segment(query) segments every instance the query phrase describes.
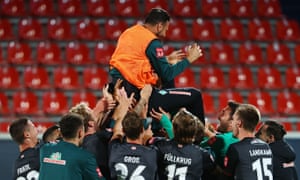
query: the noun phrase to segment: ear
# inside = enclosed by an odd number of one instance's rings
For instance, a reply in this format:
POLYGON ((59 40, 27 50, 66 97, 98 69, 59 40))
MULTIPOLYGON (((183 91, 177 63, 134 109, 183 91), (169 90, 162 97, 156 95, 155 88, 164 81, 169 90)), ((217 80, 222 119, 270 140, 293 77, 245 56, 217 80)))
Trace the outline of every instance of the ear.
POLYGON ((94 127, 95 125, 95 121, 88 121, 88 127, 94 127))
POLYGON ((239 128, 241 128, 243 124, 241 120, 237 120, 237 123, 236 123, 239 128))
POLYGON ((83 128, 80 128, 78 131, 78 137, 80 140, 83 136, 84 138, 84 132, 83 128))

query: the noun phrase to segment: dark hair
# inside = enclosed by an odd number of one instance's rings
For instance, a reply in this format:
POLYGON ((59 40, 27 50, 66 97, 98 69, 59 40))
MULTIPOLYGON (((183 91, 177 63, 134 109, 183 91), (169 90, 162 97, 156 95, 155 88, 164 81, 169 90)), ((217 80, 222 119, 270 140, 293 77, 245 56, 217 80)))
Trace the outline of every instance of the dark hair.
POLYGON ((201 121, 198 118, 188 111, 184 109, 185 110, 181 109, 174 117, 173 120, 174 140, 181 144, 189 144, 194 142, 196 134, 199 133, 199 134, 201 133, 197 132, 199 125, 197 121, 201 121))
POLYGON ((12 122, 9 128, 9 132, 12 138, 16 143, 21 144, 23 143, 25 138, 24 137, 24 132, 27 127, 29 119, 27 118, 21 118, 12 122))
POLYGON ((167 11, 163 9, 159 8, 153 8, 147 15, 145 19, 145 22, 143 23, 154 25, 158 23, 167 23, 165 22, 170 21, 170 17, 167 11))
POLYGON ((59 122, 59 125, 61 133, 63 138, 70 139, 75 138, 79 129, 83 127, 83 120, 82 116, 79 115, 75 113, 69 113, 65 115, 64 115, 59 122))
POLYGON ((234 101, 230 100, 229 102, 228 100, 228 105, 231 110, 230 114, 231 118, 240 104, 234 101))
POLYGON ((275 121, 274 121, 269 120, 264 123, 266 126, 267 124, 266 133, 269 136, 273 135, 276 141, 278 140, 282 140, 284 136, 286 133, 286 131, 283 125, 275 121))
POLYGON ((143 121, 143 120, 136 112, 132 111, 133 112, 128 112, 124 118, 122 122, 123 129, 123 133, 124 131, 126 137, 130 139, 134 140, 138 139, 140 135, 143 131, 144 126, 143 121))
POLYGON ((43 142, 50 142, 48 140, 52 135, 53 137, 53 133, 60 128, 59 127, 58 125, 54 125, 50 127, 46 129, 46 130, 43 134, 42 138, 43 142))
POLYGON ((261 118, 259 110, 254 106, 250 104, 240 104, 238 108, 236 110, 236 114, 242 122, 243 124, 243 128, 248 131, 253 132, 254 132, 257 125, 261 118))

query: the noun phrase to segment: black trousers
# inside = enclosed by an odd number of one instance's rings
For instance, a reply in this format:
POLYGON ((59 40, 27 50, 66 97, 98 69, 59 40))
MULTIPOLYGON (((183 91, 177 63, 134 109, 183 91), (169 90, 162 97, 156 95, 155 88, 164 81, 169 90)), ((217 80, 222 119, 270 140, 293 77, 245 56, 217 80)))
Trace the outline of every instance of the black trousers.
MULTIPOLYGON (((156 111, 160 107, 161 107, 166 111, 171 113, 173 112, 177 112, 180 108, 184 107, 190 112, 196 116, 205 124, 205 116, 201 91, 195 88, 176 88, 162 89, 158 89, 154 88, 150 97, 149 102, 148 109, 148 113, 153 107, 156 111)), ((123 85, 128 95, 132 94, 130 93, 135 93, 135 99, 138 101, 140 98, 140 90, 125 80, 123 80, 122 87, 123 85)), ((116 79, 111 83, 115 84, 116 79)))

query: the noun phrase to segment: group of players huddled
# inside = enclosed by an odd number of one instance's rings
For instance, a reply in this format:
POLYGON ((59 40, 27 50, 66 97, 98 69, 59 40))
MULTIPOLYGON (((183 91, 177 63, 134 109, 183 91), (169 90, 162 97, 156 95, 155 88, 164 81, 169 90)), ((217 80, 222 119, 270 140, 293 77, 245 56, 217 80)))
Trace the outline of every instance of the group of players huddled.
POLYGON ((81 103, 71 108, 69 113, 63 116, 57 125, 49 128, 43 135, 43 140, 39 142, 37 131, 30 119, 22 118, 13 122, 10 127, 10 133, 13 139, 19 144, 20 154, 15 164, 14 171, 14 179, 57 179, 184 179, 247 179, 251 180, 278 179, 297 179, 294 162, 295 158, 295 151, 284 141, 283 137, 286 133, 283 126, 274 121, 265 121, 254 136, 256 127, 261 120, 259 110, 252 105, 239 103, 232 101, 218 113, 219 124, 216 130, 211 128, 208 124, 204 125, 195 115, 183 108, 171 115, 160 108, 151 112, 152 118, 148 117, 148 103, 152 90, 150 85, 145 86, 140 93, 141 98, 137 103, 132 96, 128 96, 124 89, 119 81, 114 88, 113 93, 108 93, 108 85, 103 90, 103 96, 92 110, 87 104, 81 103), (157 134, 153 134, 151 125, 153 121, 157 121, 162 127, 157 134))
POLYGON ((215 130, 206 123, 202 96, 200 91, 194 88, 175 88, 174 78, 200 57, 204 54, 198 44, 194 43, 183 50, 178 50, 165 57, 161 38, 165 37, 170 23, 170 17, 164 9, 154 8, 149 13, 145 19, 144 24, 136 24, 124 31, 120 36, 115 50, 110 61, 110 75, 112 79, 111 83, 103 88, 102 97, 93 108, 81 103, 71 108, 70 112, 61 117, 58 125, 47 130, 43 138, 43 142, 38 143, 37 131, 30 119, 22 118, 15 121, 11 124, 9 131, 12 139, 19 144, 20 155, 16 161, 14 169, 14 179, 66 180, 92 179, 123 180, 201 180, 224 180, 228 179, 245 180, 296 180, 297 176, 295 168, 295 153, 282 137, 286 134, 283 126, 274 121, 268 121, 263 124, 256 134, 255 130, 261 119, 260 111, 252 105, 229 101, 227 106, 222 109, 218 115, 219 125, 215 130))

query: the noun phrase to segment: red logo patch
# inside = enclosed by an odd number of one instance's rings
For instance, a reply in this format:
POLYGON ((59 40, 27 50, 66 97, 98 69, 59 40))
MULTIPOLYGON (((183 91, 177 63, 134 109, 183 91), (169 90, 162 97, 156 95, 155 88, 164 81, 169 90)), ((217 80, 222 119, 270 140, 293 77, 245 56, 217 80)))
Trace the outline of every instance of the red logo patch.
POLYGON ((164 52, 163 48, 156 48, 156 55, 159 59, 160 58, 164 56, 164 52))
POLYGON ((211 145, 217 141, 215 140, 217 140, 215 136, 213 137, 212 137, 208 140, 208 144, 211 145))
POLYGON ((228 163, 228 159, 227 155, 224 159, 224 167, 226 167, 228 163))
POLYGON ((99 177, 102 177, 103 176, 99 168, 97 168, 96 171, 99 177))

